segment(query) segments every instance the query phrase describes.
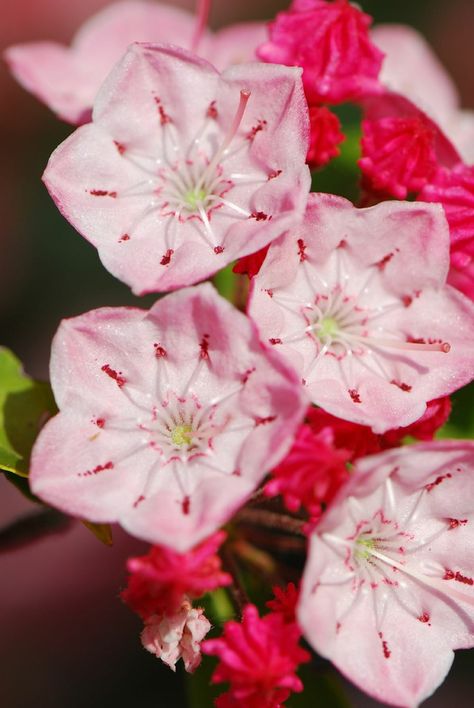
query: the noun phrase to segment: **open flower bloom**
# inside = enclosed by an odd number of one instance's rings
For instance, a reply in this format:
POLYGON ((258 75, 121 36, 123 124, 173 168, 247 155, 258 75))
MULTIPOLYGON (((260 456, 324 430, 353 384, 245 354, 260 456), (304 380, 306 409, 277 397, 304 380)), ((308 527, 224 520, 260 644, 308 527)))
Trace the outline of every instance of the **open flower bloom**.
POLYGON ((308 111, 301 83, 301 69, 255 64, 238 65, 220 74, 211 65, 188 52, 168 45, 133 45, 103 85, 94 105, 93 123, 80 127, 53 153, 43 179, 63 215, 98 249, 101 260, 110 272, 131 286, 135 293, 170 290, 202 280, 240 256, 257 251, 286 230, 302 214, 307 198, 310 176, 305 161, 308 144, 308 111))
POLYGON ((206 284, 162 298, 149 312, 131 308, 103 308, 63 322, 52 345, 51 380, 60 413, 45 425, 35 445, 31 465, 31 487, 40 498, 74 516, 97 522, 119 522, 126 530, 139 537, 184 553, 223 524, 254 490, 269 468, 278 463, 289 447, 296 428, 304 414, 306 400, 295 376, 274 352, 263 350, 248 319, 206 284))
POLYGON ((422 35, 407 25, 377 25, 371 32, 371 40, 384 52, 385 56, 379 78, 382 84, 392 93, 405 97, 439 125, 464 160, 469 163, 474 162, 474 112, 460 109, 460 99, 456 88, 451 78, 422 35))
POLYGON ((312 103, 337 103, 357 98, 368 91, 377 93, 378 87, 377 79, 383 56, 382 52, 371 42, 368 30, 372 19, 347 0, 337 0, 329 2, 325 0, 293 0, 288 10, 280 13, 270 25, 270 40, 258 48, 257 56, 264 61, 304 67, 303 79, 308 100, 312 103))
POLYGON ((201 662, 200 644, 211 628, 211 624, 205 616, 202 608, 192 608, 188 600, 184 600, 180 609, 175 614, 162 616, 154 615, 147 619, 141 635, 142 644, 149 651, 157 656, 174 671, 176 663, 182 657, 187 672, 193 673, 201 662))
POLYGON ((329 659, 350 679, 375 698, 385 703, 412 708, 432 693, 445 677, 453 660, 453 649, 474 646, 474 545, 473 541, 474 509, 474 442, 451 441, 421 444, 390 451, 358 461, 349 484, 343 488, 312 536, 308 560, 304 574, 298 617, 305 636, 319 654, 329 659))
POLYGON ((449 262, 449 232, 441 206, 416 203, 388 202, 366 209, 356 209, 346 200, 337 196, 312 193, 304 222, 272 244, 257 276, 253 279, 249 313, 257 324, 262 338, 269 342, 291 362, 306 386, 312 401, 334 415, 372 428, 377 433, 410 424, 423 415, 427 401, 443 396, 473 379, 474 307, 466 298, 445 283, 449 262))
POLYGON ((264 23, 244 23, 227 27, 214 35, 205 28, 210 1, 201 0, 197 17, 184 10, 170 5, 141 0, 124 0, 112 4, 99 12, 84 24, 74 38, 70 47, 48 41, 35 42, 11 46, 5 53, 5 57, 15 77, 23 87, 30 91, 67 122, 78 124, 89 121, 94 100, 102 82, 131 43, 141 41, 167 42, 189 49, 196 50, 221 70, 234 63, 253 60, 256 47, 266 38, 264 23))

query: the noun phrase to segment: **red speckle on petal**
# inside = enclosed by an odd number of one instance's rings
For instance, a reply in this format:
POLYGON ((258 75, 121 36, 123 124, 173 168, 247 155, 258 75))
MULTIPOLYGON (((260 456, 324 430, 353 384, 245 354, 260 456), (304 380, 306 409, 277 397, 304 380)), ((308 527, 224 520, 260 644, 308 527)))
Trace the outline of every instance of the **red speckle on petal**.
POLYGON ((454 580, 463 584, 470 585, 470 586, 474 585, 474 580, 470 577, 464 575, 458 571, 455 572, 447 568, 443 577, 444 580, 454 580))
POLYGON ((430 615, 426 612, 424 612, 417 618, 420 622, 424 623, 428 623, 430 619, 430 615))
POLYGON ((130 239, 130 235, 128 234, 123 234, 119 240, 119 243, 129 241, 130 239))
POLYGON ((390 383, 396 386, 402 390, 402 391, 409 392, 412 390, 412 386, 407 384, 403 382, 399 382, 393 379, 390 383))
POLYGON ((160 264, 164 266, 168 265, 170 263, 172 255, 174 254, 174 250, 172 249, 168 249, 161 259, 160 264))
POLYGON ((301 262, 307 260, 307 256, 305 253, 306 249, 306 245, 303 239, 298 239, 297 241, 298 249, 298 253, 300 261, 301 262))
POLYGON ((250 141, 254 140, 257 134, 265 128, 267 124, 267 120, 258 120, 257 124, 251 128, 251 129, 247 135, 247 139, 250 141))
POLYGON ((216 102, 214 99, 210 104, 207 110, 206 115, 208 117, 215 120, 218 116, 218 112, 216 106, 216 102))
POLYGON ((119 154, 123 155, 126 149, 125 145, 119 142, 114 140, 114 143, 119 153, 119 154))
POLYGON ((155 355, 157 358, 161 358, 166 356, 167 354, 166 349, 163 347, 158 343, 154 343, 155 355))
POLYGON ((384 657, 387 659, 391 657, 391 651, 389 650, 387 642, 383 639, 383 636, 382 632, 379 632, 379 636, 381 640, 384 657))
POLYGON ((434 488, 440 484, 446 479, 448 479, 452 477, 451 473, 446 473, 448 474, 438 476, 434 481, 425 485, 425 489, 429 492, 434 488))
POLYGON ((268 174, 268 180, 269 181, 278 177, 282 172, 282 170, 274 170, 268 174))
POLYGON ((389 261, 393 258, 394 254, 395 253, 391 252, 386 255, 379 261, 375 264, 380 270, 383 270, 389 261))
POLYGON ((214 253, 218 255, 224 252, 224 247, 220 246, 216 246, 215 248, 214 246, 214 253))
POLYGON ((93 190, 87 190, 92 196, 103 197, 107 196, 112 198, 116 198, 117 197, 117 193, 116 191, 112 191, 96 189, 91 189, 93 190))
POLYGON ((354 403, 360 403, 362 402, 360 396, 360 394, 354 389, 349 389, 348 392, 351 398, 354 403))
POLYGON ((107 374, 111 378, 116 381, 117 385, 121 388, 126 382, 125 376, 123 378, 122 372, 118 372, 111 368, 109 364, 104 364, 100 369, 107 374))
POLYGON ((200 343, 200 358, 208 360, 209 358, 209 334, 204 334, 200 343))
POLYGON ((241 471, 239 469, 235 469, 232 473, 233 477, 234 476, 240 477, 241 475, 241 471))
POLYGON ((261 417, 257 417, 255 420, 255 425, 258 426, 266 424, 273 422, 276 418, 275 414, 274 416, 261 417))
POLYGON ((338 634, 340 630, 342 625, 340 624, 342 623, 338 622, 336 624, 336 634, 338 634))
POLYGON ((461 525, 465 525, 469 522, 468 521, 467 519, 460 520, 452 518, 449 518, 448 521, 449 525, 449 529, 453 529, 457 528, 461 525))
POLYGON ((253 218, 257 221, 263 221, 270 220, 272 217, 261 211, 255 211, 253 212, 252 212, 249 218, 253 218))
POLYGON ((243 374, 241 379, 243 384, 246 384, 250 376, 256 369, 254 366, 253 368, 249 369, 246 370, 243 374))
POLYGON ((189 515, 190 511, 190 497, 186 495, 183 499, 181 504, 182 512, 185 515, 189 515))
POLYGON ((114 465, 110 460, 103 465, 98 465, 91 470, 86 470, 88 471, 78 473, 77 476, 80 477, 88 477, 96 475, 101 472, 107 470, 113 469, 114 465))
POLYGON ((95 420, 95 424, 100 428, 104 428, 105 423, 105 419, 103 418, 99 418, 95 420))
POLYGON ((405 295, 401 297, 401 300, 403 304, 405 307, 409 307, 412 303, 413 302, 413 298, 412 297, 408 295, 405 295))
POLYGON ((136 508, 137 508, 139 504, 145 500, 145 497, 142 495, 140 495, 135 501, 133 504, 133 507, 136 508))
POLYGON ((172 122, 170 117, 166 112, 159 98, 155 96, 154 100, 157 106, 160 119, 160 122, 162 126, 166 124, 168 124, 172 122))
POLYGON ((279 344, 283 343, 282 342, 281 338, 270 338, 269 340, 270 344, 274 345, 279 344))

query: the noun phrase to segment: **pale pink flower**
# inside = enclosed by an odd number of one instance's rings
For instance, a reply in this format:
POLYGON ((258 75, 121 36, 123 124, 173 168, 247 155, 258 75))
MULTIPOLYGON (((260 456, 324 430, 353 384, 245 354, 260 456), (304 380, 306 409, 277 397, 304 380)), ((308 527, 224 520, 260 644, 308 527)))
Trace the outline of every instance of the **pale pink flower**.
POLYGON ((142 0, 123 0, 108 6, 89 19, 78 31, 69 48, 52 41, 41 41, 15 45, 6 50, 5 57, 13 74, 19 83, 47 105, 61 118, 70 123, 77 124, 89 121, 94 100, 102 82, 131 43, 140 41, 167 42, 195 51, 221 69, 236 63, 254 60, 256 47, 267 37, 264 23, 244 23, 227 27, 213 35, 206 27, 206 23, 210 2, 201 0, 196 17, 187 11, 170 5, 142 0))
POLYGON ((303 78, 306 94, 310 103, 337 103, 358 98, 369 90, 376 93, 378 89, 377 78, 384 54, 370 41, 369 32, 371 18, 346 0, 337 0, 330 2, 323 0, 293 0, 288 10, 278 14, 270 26, 270 40, 258 48, 257 55, 261 60, 293 66, 300 66, 304 69, 303 78))
POLYGON ((220 75, 210 64, 183 50, 163 45, 133 45, 102 87, 95 104, 92 124, 80 127, 52 155, 43 179, 63 215, 97 248, 104 266, 138 293, 173 289, 202 280, 237 258, 260 249, 284 231, 302 214, 307 198, 310 176, 305 161, 308 144, 308 111, 298 69, 256 64, 237 65, 220 75))
POLYGON ((257 324, 262 338, 287 357, 306 386, 312 401, 334 415, 371 427, 378 433, 412 423, 423 415, 427 401, 443 396, 469 382, 474 376, 472 349, 474 342, 474 307, 465 297, 445 284, 449 261, 449 232, 441 206, 416 203, 388 202, 366 209, 355 209, 350 202, 337 196, 312 193, 304 222, 273 243, 257 276, 253 279, 249 313, 257 324))
POLYGON ((202 647, 203 653, 219 656, 220 661, 212 677, 212 683, 230 682, 230 690, 217 698, 216 703, 217 708, 237 708, 241 706, 248 708, 279 708, 292 692, 301 692, 304 686, 295 673, 299 664, 309 660, 309 654, 298 645, 301 633, 296 623, 287 623, 284 613, 270 613, 260 619, 256 606, 247 605, 244 609, 241 623, 230 621, 224 625, 224 633, 222 637, 205 641, 202 647))
POLYGON ((144 629, 141 634, 141 640, 145 649, 154 654, 174 671, 176 663, 182 657, 186 672, 193 673, 201 662, 201 651, 200 644, 211 628, 211 624, 205 616, 202 608, 192 608, 188 600, 184 600, 179 611, 174 614, 161 616, 157 615, 152 616, 146 620, 144 629))
POLYGON ((30 481, 35 495, 74 516, 96 522, 118 522, 129 532, 152 543, 163 544, 183 554, 222 525, 249 496, 267 472, 286 453, 307 402, 294 374, 275 352, 262 349, 251 322, 217 294, 209 283, 168 296, 158 301, 149 312, 133 308, 102 308, 62 322, 52 347, 51 382, 60 413, 44 426, 33 450, 30 481))
POLYGON ((186 553, 178 553, 163 546, 153 546, 147 555, 128 559, 127 568, 130 574, 127 587, 121 594, 122 600, 144 619, 154 614, 174 614, 179 608, 183 595, 195 598, 219 587, 229 585, 232 581, 231 576, 222 570, 217 550, 226 538, 225 532, 219 530, 200 544, 186 553))
POLYGON ((331 660, 341 672, 375 698, 385 703, 412 708, 429 696, 444 679, 453 661, 453 650, 474 646, 474 562, 472 528, 474 521, 474 442, 448 441, 409 446, 358 461, 349 483, 340 493, 312 536, 307 565, 304 572, 298 618, 305 636, 320 655, 331 660))

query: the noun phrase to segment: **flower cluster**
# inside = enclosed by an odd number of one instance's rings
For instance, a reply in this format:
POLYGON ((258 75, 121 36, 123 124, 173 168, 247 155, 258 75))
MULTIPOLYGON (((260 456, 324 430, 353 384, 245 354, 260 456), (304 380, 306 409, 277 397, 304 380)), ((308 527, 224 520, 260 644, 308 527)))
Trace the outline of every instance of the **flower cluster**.
POLYGON ((403 26, 370 28, 371 18, 347 0, 293 0, 269 25, 243 24, 212 34, 206 27, 211 2, 200 0, 196 16, 153 2, 119 2, 90 20, 67 48, 47 42, 11 47, 5 55, 17 79, 62 118, 79 127, 52 153, 43 179, 60 212, 95 247, 104 266, 136 294, 167 293, 150 308, 100 308, 62 322, 52 344, 51 384, 60 412, 43 427, 32 450, 30 483, 32 491, 45 502, 89 523, 119 523, 128 533, 153 544, 148 554, 128 560, 130 577, 121 597, 143 620, 142 645, 173 668, 181 656, 187 671, 195 671, 201 660, 201 642, 212 626, 194 599, 227 586, 241 620, 226 622, 222 635, 203 642, 203 653, 219 657, 213 683, 229 682, 217 707, 279 708, 292 692, 304 689, 296 669, 311 656, 298 644, 302 634, 314 649, 375 698, 409 708, 426 698, 443 681, 457 648, 474 646, 474 442, 432 440, 451 414, 450 396, 474 378, 474 116, 460 109, 454 86, 423 40, 403 26), (323 169, 346 137, 333 106, 353 101, 361 110, 361 199, 358 207, 337 194, 310 192, 311 169, 323 169), (263 616, 245 594, 245 561, 268 580, 286 578, 273 551, 308 548, 300 594, 294 583, 277 589, 263 616), (233 275, 228 269, 234 305, 204 281, 236 261, 233 275))

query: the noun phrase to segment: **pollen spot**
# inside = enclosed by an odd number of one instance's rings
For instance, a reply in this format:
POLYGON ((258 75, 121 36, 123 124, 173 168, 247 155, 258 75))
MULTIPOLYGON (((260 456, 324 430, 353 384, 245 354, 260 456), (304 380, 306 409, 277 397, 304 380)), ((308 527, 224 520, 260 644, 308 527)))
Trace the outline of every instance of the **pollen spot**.
POLYGON ((95 425, 96 423, 97 427, 102 428, 100 429, 104 428, 105 423, 105 419, 103 418, 99 418, 95 420, 95 425))
POLYGON ((145 497, 142 495, 140 495, 135 501, 133 504, 133 507, 136 508, 140 505, 139 504, 145 500, 145 497))
POLYGON ((391 654, 391 650, 390 652, 387 642, 383 638, 383 633, 379 631, 379 638, 381 639, 382 645, 383 654, 386 659, 390 658, 391 654))
POLYGON ((282 172, 282 170, 274 170, 268 174, 268 180, 269 181, 278 177, 282 172))
POLYGON ((207 110, 206 115, 207 117, 215 120, 218 116, 218 112, 216 106, 216 102, 214 99, 210 104, 207 110))
POLYGON ((275 345, 283 343, 281 338, 270 338, 269 340, 270 344, 275 345))
POLYGON ((405 392, 409 392, 412 390, 412 386, 407 384, 403 382, 399 382, 395 380, 391 380, 391 382, 390 383, 396 386, 405 392))
POLYGON ((224 247, 220 246, 216 246, 215 248, 214 246, 214 252, 217 256, 218 255, 224 252, 224 247))
POLYGON ((267 121, 265 120, 258 120, 257 124, 251 128, 248 134, 247 133, 247 138, 249 141, 253 141, 258 133, 262 131, 267 125, 267 121))
POLYGON ((183 499, 181 504, 182 512, 185 515, 189 515, 190 511, 190 497, 186 495, 183 499))
POLYGON ((111 378, 116 381, 117 385, 121 388, 126 382, 126 378, 123 376, 122 372, 118 372, 111 368, 109 364, 104 364, 100 369, 105 373, 111 378))
POLYGON ((417 618, 420 622, 425 623, 429 623, 430 617, 430 615, 426 612, 424 612, 417 618))
POLYGON ((123 234, 119 240, 119 243, 129 241, 130 239, 130 235, 128 234, 123 234))
POLYGON ((386 255, 379 261, 375 264, 379 269, 379 270, 383 270, 385 267, 390 261, 393 257, 395 253, 391 252, 386 255))
POLYGON ((448 474, 438 476, 434 481, 425 485, 425 489, 429 492, 444 481, 445 479, 449 479, 452 477, 451 473, 446 473, 448 474))
POLYGON ((115 191, 103 190, 97 189, 94 189, 90 190, 85 190, 88 191, 93 196, 101 197, 105 197, 107 196, 112 198, 116 198, 117 196, 117 192, 115 191))
POLYGON ((357 403, 362 403, 360 396, 360 394, 354 389, 349 389, 348 392, 353 402, 359 404, 357 403))
POLYGON ((160 119, 160 122, 162 126, 168 124, 172 122, 170 117, 166 112, 159 98, 155 96, 154 99, 157 106, 158 111, 160 119))
POLYGON ((466 525, 469 521, 466 519, 460 520, 452 518, 449 518, 448 521, 450 530, 453 529, 457 528, 462 525, 466 525))
POLYGON ((126 149, 125 145, 119 142, 114 140, 114 143, 120 155, 123 155, 126 149))
POLYGON ((261 211, 255 211, 253 212, 252 212, 249 218, 253 218, 257 221, 263 221, 270 220, 272 216, 269 216, 265 213, 261 211))
POLYGON ((447 568, 443 577, 444 580, 454 580, 463 584, 471 586, 474 585, 474 580, 470 577, 464 575, 458 571, 455 572, 447 568))
POLYGON ((155 357, 160 358, 165 357, 167 354, 166 349, 158 343, 154 343, 155 357))
POLYGON ((307 256, 305 252, 306 250, 306 245, 303 239, 298 239, 297 241, 298 249, 298 253, 300 261, 301 262, 307 260, 307 256))
POLYGON ((203 359, 209 359, 209 334, 204 334, 200 343, 200 358, 203 359))
POLYGON ((91 470, 86 470, 88 471, 78 473, 77 476, 80 477, 88 477, 96 475, 101 472, 107 470, 113 469, 114 465, 110 460, 103 465, 98 465, 91 470))
POLYGON ((168 249, 161 259, 160 264, 163 266, 169 265, 171 258, 174 253, 174 249, 168 249))
POLYGON ((255 421, 255 425, 258 426, 267 424, 273 422, 276 418, 275 414, 274 416, 260 417, 256 418, 255 421))
POLYGON ((409 307, 412 303, 413 302, 413 298, 411 296, 407 295, 403 296, 402 295, 401 300, 402 302, 405 307, 409 307))

